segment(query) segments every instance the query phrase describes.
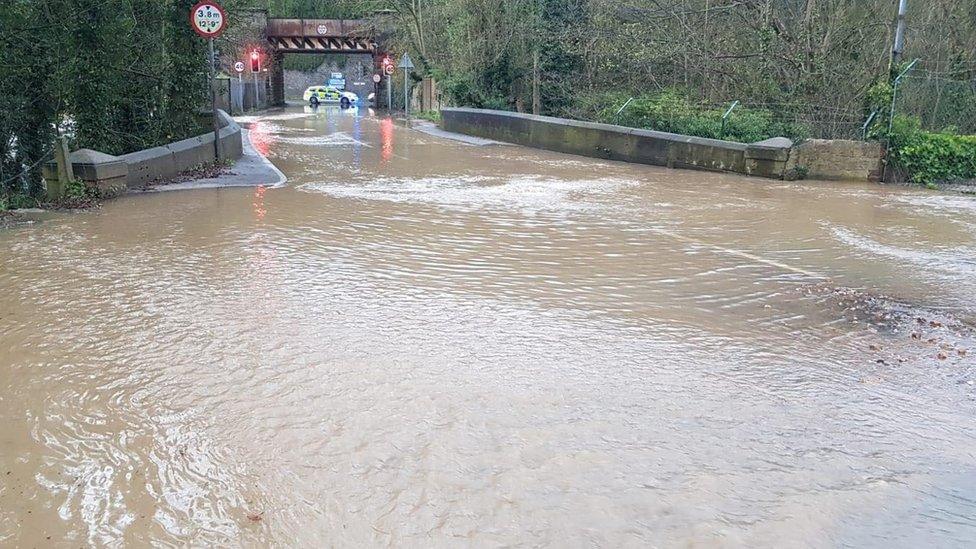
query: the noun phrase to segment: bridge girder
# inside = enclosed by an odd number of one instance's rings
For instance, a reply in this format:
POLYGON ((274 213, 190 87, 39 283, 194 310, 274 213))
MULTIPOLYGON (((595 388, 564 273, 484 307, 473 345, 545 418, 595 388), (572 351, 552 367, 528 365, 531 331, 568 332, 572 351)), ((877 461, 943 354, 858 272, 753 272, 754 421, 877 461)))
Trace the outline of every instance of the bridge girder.
POLYGON ((376 53, 378 48, 374 36, 374 31, 368 22, 363 20, 307 19, 268 19, 266 35, 272 49, 282 53, 376 53))
POLYGON ((372 39, 364 38, 316 37, 269 37, 269 42, 276 51, 284 53, 375 53, 377 48, 376 44, 372 39))

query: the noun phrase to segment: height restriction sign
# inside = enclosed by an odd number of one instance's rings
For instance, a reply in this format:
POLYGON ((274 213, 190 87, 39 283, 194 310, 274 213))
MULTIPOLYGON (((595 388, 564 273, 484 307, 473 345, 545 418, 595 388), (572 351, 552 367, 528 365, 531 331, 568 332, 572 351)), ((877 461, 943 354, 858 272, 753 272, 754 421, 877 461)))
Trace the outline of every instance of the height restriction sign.
POLYGON ((207 0, 200 2, 193 7, 190 13, 190 19, 192 27, 197 34, 205 38, 215 38, 221 34, 225 29, 226 23, 226 15, 223 9, 215 2, 207 0))

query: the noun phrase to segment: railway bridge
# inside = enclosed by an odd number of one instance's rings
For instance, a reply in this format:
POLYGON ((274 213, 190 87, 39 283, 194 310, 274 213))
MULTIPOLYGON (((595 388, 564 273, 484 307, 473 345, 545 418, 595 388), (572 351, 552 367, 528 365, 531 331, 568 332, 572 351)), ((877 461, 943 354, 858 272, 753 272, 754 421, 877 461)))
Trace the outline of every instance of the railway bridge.
POLYGON ((381 61, 387 52, 382 46, 385 34, 378 31, 374 22, 363 19, 307 19, 271 18, 263 11, 263 17, 258 13, 253 23, 260 31, 263 27, 263 35, 266 41, 264 48, 271 59, 270 70, 271 103, 275 105, 285 105, 285 95, 283 59, 286 54, 369 54, 373 57, 374 72, 381 73, 381 61))

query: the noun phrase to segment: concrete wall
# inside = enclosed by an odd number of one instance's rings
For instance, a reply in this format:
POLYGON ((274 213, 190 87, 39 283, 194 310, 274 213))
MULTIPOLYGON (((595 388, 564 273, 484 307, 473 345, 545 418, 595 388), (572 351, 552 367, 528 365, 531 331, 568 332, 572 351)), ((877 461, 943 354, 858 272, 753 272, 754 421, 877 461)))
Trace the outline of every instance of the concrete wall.
POLYGON ((881 143, 840 140, 808 140, 795 147, 792 161, 797 166, 805 168, 809 179, 868 181, 880 181, 882 169, 882 148, 881 143))
MULTIPOLYGON (((108 198, 122 193, 127 189, 142 188, 155 181, 170 179, 182 173, 215 161, 213 132, 169 144, 116 157, 88 149, 73 152, 69 157, 74 175, 91 187, 97 188, 101 196, 108 198)), ((221 158, 225 160, 236 160, 243 155, 242 130, 224 111, 218 111, 221 128, 219 132, 219 143, 221 158)), ((44 166, 44 178, 49 181, 55 181, 58 177, 56 163, 50 162, 44 166)))
MULTIPOLYGON (((170 179, 178 175, 201 165, 214 162, 214 136, 213 132, 162 146, 135 152, 118 157, 129 167, 126 182, 128 189, 141 188, 154 181, 170 179)), ((235 160, 241 157, 243 152, 242 134, 241 129, 226 112, 218 111, 220 119, 219 143, 221 158, 235 160)))
POLYGON ((776 138, 758 143, 746 144, 603 124, 500 111, 463 108, 446 108, 441 110, 443 130, 555 151, 592 157, 663 166, 738 173, 781 179, 786 171, 792 145, 788 139, 776 138))

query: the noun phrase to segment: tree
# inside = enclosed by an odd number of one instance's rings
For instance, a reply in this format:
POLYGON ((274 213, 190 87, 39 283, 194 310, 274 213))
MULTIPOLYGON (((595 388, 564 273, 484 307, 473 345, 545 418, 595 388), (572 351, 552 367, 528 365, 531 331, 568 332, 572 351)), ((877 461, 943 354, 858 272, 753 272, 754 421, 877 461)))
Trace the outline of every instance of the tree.
MULTIPOLYGON (((71 136, 75 148, 91 148, 112 154, 120 154, 180 139, 204 131, 196 112, 207 103, 206 68, 206 44, 190 28, 187 16, 194 0, 11 0, 0 4, 0 181, 0 196, 23 195, 37 196, 41 194, 40 166, 48 159, 57 132, 71 136)), ((223 5, 231 11, 244 4, 244 0, 224 0, 223 5)))

